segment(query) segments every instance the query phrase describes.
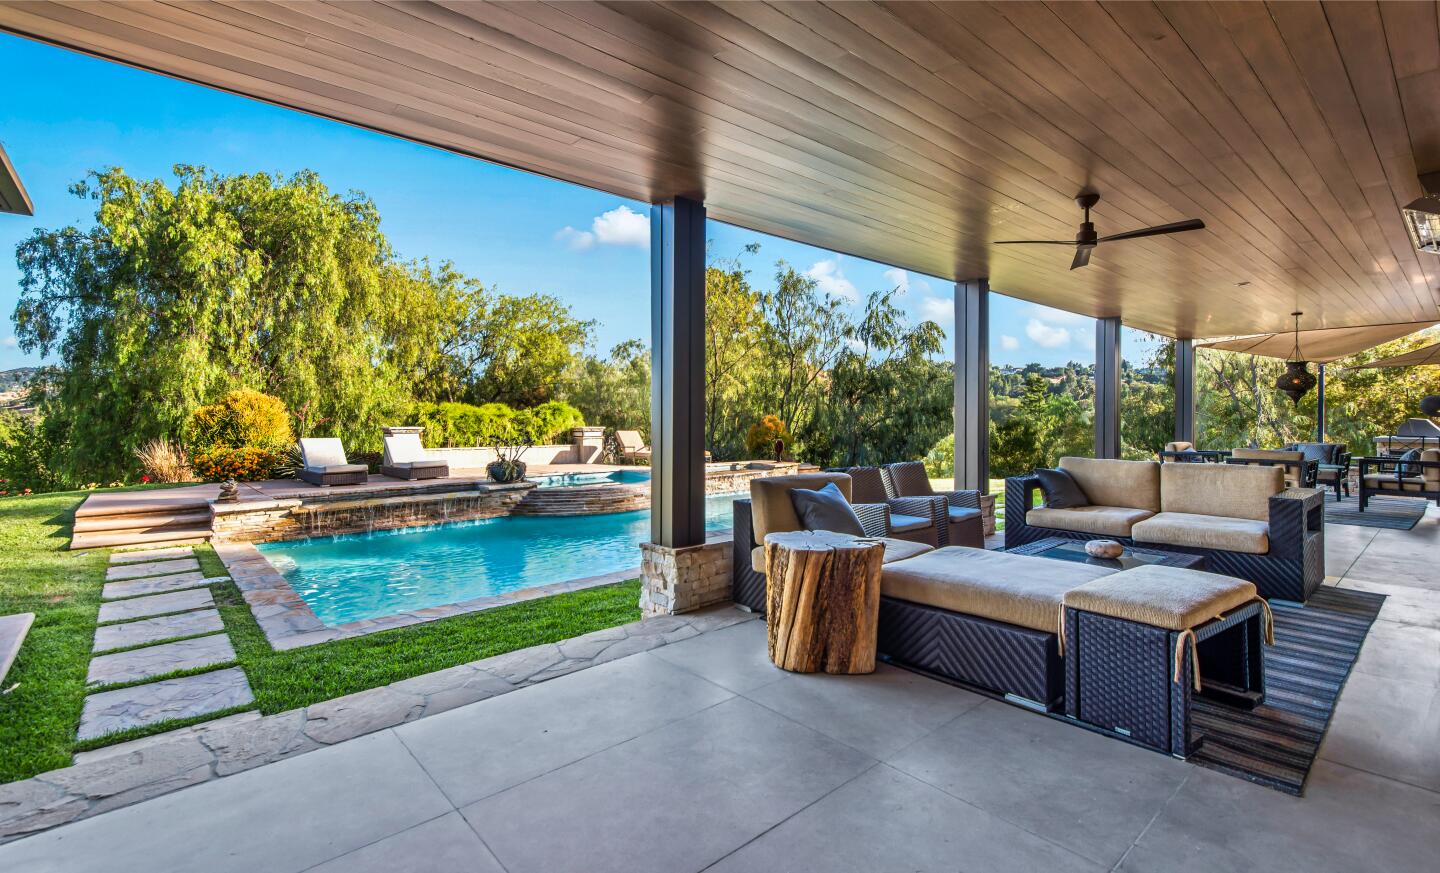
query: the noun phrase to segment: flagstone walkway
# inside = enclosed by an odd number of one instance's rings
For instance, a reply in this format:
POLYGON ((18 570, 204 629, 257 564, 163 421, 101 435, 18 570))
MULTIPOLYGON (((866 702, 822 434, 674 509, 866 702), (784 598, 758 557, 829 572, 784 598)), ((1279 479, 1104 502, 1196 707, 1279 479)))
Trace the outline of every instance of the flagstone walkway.
POLYGON ((236 656, 208 586, 229 579, 225 577, 206 578, 190 547, 112 554, 100 611, 87 680, 92 691, 86 699, 77 736, 83 741, 126 730, 215 713, 251 704, 254 699, 243 671, 235 665, 236 656))

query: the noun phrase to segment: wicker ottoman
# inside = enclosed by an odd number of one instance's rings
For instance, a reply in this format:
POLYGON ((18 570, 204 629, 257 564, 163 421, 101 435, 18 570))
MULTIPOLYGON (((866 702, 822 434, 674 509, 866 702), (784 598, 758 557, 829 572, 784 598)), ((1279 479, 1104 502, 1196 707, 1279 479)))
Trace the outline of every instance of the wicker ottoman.
POLYGON ((1067 592, 1064 598, 1065 708, 1067 716, 1145 747, 1183 758, 1197 751, 1201 741, 1191 729, 1191 706, 1194 693, 1230 705, 1251 708, 1264 699, 1262 643, 1270 641, 1270 614, 1251 582, 1199 571, 1151 565, 1094 580, 1067 592))

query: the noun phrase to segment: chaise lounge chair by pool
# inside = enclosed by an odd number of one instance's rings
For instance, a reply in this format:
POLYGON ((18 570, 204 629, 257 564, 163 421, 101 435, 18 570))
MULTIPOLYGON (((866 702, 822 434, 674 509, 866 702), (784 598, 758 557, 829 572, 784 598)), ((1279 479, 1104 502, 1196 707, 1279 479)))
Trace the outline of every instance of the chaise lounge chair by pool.
POLYGON ((397 434, 384 437, 384 458, 380 471, 382 475, 403 480, 417 480, 449 477, 448 463, 441 459, 433 459, 428 457, 418 434, 397 434))
POLYGON ((319 486, 327 486, 365 483, 368 478, 368 468, 364 465, 349 464, 341 440, 334 438, 305 438, 298 441, 303 465, 296 473, 298 478, 319 486))

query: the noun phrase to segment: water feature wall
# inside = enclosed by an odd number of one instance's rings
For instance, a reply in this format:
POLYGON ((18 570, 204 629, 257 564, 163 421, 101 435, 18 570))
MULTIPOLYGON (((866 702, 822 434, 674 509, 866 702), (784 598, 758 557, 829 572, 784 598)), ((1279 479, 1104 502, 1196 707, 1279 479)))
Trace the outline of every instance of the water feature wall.
POLYGON ((510 485, 484 484, 460 490, 440 491, 432 490, 383 496, 323 495, 213 505, 212 542, 265 542, 413 527, 450 522, 492 518, 508 514, 533 486, 529 482, 510 485))

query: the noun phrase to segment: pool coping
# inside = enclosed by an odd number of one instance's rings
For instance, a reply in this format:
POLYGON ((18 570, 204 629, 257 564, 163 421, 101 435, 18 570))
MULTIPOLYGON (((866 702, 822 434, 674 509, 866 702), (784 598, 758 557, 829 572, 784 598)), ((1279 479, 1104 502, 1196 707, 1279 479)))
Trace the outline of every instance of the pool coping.
POLYGON ((640 566, 583 578, 552 583, 374 618, 330 626, 322 621, 254 543, 216 543, 211 546, 226 568, 272 648, 281 651, 345 639, 486 610, 506 605, 629 580, 640 575, 640 566))

